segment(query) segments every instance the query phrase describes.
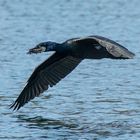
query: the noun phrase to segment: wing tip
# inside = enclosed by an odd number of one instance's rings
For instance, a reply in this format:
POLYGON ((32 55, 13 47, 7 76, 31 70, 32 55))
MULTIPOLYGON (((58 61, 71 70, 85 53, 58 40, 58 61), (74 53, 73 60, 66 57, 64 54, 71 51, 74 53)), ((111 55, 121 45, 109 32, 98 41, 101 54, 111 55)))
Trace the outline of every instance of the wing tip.
POLYGON ((16 111, 20 109, 21 105, 16 101, 10 105, 9 109, 13 109, 11 110, 16 111))
POLYGON ((135 56, 135 54, 129 51, 129 54, 127 56, 128 59, 133 59, 135 56))

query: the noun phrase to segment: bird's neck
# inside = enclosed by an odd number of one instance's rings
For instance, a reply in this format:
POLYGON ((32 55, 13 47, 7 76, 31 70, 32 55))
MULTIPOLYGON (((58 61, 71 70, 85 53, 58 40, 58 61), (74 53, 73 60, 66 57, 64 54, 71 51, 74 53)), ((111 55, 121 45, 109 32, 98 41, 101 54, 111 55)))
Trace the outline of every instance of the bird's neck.
POLYGON ((56 51, 60 45, 59 43, 53 42, 48 42, 47 51, 56 51))

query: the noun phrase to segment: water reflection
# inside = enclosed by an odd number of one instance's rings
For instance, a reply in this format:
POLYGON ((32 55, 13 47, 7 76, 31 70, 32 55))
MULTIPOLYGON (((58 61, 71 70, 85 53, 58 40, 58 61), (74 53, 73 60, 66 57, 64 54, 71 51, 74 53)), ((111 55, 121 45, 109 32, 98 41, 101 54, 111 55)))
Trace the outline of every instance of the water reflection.
MULTIPOLYGON (((73 122, 72 123, 70 119, 69 121, 63 120, 57 120, 45 118, 41 117, 43 116, 38 116, 30 118, 26 115, 17 115, 19 116, 14 116, 18 118, 19 119, 15 122, 25 124, 25 127, 31 129, 36 129, 49 131, 52 130, 54 131, 55 130, 62 133, 60 133, 61 136, 65 136, 65 132, 66 133, 70 136, 77 134, 77 137, 80 133, 81 135, 85 133, 87 135, 96 137, 100 138, 109 137, 109 136, 114 137, 123 135, 128 133, 129 134, 134 134, 136 133, 135 129, 138 128, 140 128, 140 125, 127 121, 122 120, 109 122, 96 122, 91 126, 88 124, 77 124, 73 122)), ((49 137, 45 135, 43 136, 40 137, 49 137)))
POLYGON ((15 117, 19 118, 18 119, 17 122, 20 123, 18 122, 23 122, 24 124, 24 122, 28 124, 27 127, 31 128, 46 129, 58 129, 64 127, 70 129, 79 127, 78 126, 77 124, 69 123, 71 122, 68 123, 64 121, 58 120, 56 120, 44 118, 41 116, 37 116, 32 118, 28 118, 28 116, 24 115, 19 115, 15 117))

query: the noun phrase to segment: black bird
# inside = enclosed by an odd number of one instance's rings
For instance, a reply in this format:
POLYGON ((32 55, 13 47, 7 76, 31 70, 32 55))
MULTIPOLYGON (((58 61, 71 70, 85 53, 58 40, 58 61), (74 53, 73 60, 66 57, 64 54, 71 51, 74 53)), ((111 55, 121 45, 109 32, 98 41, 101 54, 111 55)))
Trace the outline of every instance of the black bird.
POLYGON ((111 40, 104 37, 98 36, 87 36, 89 37, 81 38, 76 38, 70 39, 62 43, 50 42, 52 41, 44 42, 39 44, 34 48, 30 49, 28 53, 30 54, 34 53, 38 53, 50 51, 56 51, 51 56, 36 68, 28 80, 26 85, 16 100, 11 106, 10 108, 16 109, 17 110, 25 104, 49 88, 49 86, 51 87, 55 85, 62 79, 66 76, 84 59, 99 59, 103 58, 120 59, 130 59, 134 57, 134 53, 131 52, 127 49, 121 45, 111 40))

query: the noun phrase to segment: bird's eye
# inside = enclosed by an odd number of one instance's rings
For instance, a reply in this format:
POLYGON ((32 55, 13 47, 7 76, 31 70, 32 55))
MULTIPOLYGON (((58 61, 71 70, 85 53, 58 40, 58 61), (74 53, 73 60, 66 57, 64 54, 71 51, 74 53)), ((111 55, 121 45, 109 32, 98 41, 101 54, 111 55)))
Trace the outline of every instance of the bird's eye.
POLYGON ((41 45, 40 45, 36 48, 41 48, 43 46, 41 45))
POLYGON ((40 44, 39 47, 43 47, 44 45, 45 44, 40 44))

